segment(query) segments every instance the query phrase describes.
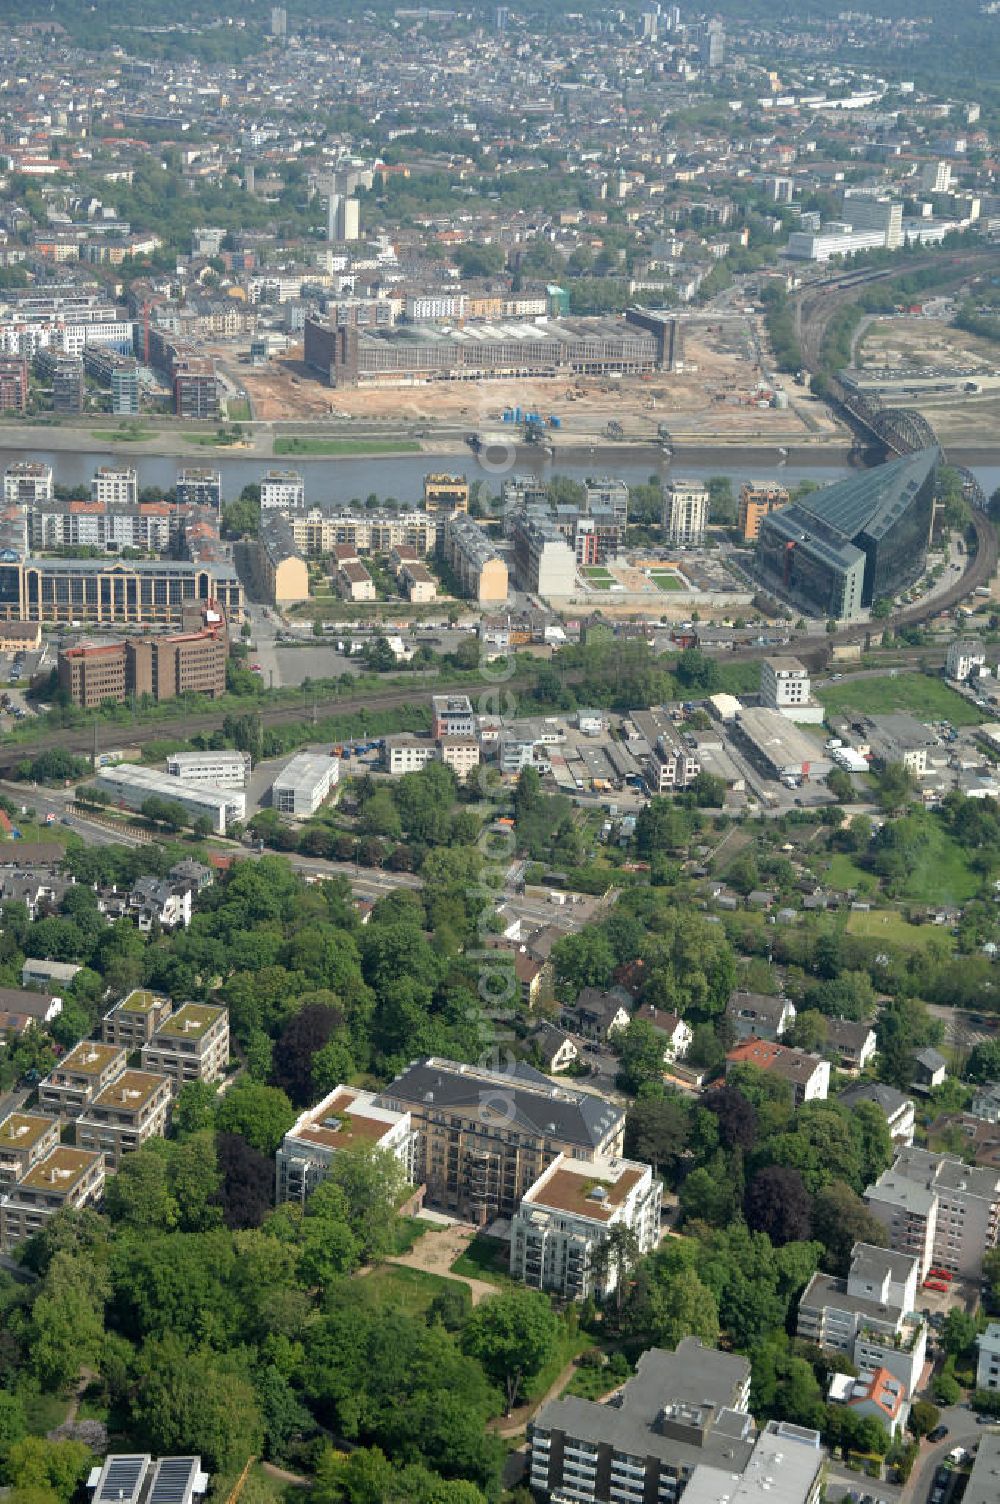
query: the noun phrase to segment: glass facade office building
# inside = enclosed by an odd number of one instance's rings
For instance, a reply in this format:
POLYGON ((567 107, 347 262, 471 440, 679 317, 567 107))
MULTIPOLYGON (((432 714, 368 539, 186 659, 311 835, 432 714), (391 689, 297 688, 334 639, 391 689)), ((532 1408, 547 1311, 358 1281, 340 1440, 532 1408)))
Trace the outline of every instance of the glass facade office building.
POLYGON ((941 452, 934 446, 824 488, 771 514, 762 521, 756 552, 756 572, 765 587, 811 615, 852 620, 880 599, 890 599, 914 582, 924 570, 932 521, 935 478, 941 452))

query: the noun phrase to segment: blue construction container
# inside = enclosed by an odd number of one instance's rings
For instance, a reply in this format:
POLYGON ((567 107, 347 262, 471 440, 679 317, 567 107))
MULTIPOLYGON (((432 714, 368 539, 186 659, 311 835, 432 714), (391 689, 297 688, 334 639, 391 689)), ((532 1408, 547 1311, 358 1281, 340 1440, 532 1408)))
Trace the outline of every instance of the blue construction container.
POLYGON ((551 428, 556 429, 561 428, 562 419, 556 415, 553 414, 549 416, 549 424, 551 428))

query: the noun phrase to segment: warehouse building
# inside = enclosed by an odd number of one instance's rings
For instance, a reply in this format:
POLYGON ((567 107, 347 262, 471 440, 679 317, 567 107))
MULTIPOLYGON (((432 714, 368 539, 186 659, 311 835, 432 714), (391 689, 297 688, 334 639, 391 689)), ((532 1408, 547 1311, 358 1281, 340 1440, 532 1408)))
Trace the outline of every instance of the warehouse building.
POLYGON ((217 750, 204 752, 180 752, 172 754, 166 759, 166 770, 169 775, 187 784, 210 784, 218 788, 245 788, 251 769, 251 756, 247 752, 228 750, 217 750))
POLYGON ((176 778, 146 767, 119 765, 101 769, 95 781, 97 787, 105 791, 118 806, 140 811, 145 800, 154 797, 178 804, 193 821, 207 815, 216 834, 225 835, 228 825, 245 818, 246 802, 244 794, 235 790, 217 788, 211 785, 185 786, 176 778))
POLYGON ((320 753, 302 752, 294 756, 275 779, 271 788, 271 805, 275 810, 300 818, 308 818, 323 804, 339 780, 339 758, 320 753))
POLYGON ((770 514, 761 520, 756 553, 756 570, 764 586, 813 616, 853 620, 881 599, 890 600, 924 571, 933 514, 934 487, 940 452, 934 445, 915 453, 823 488, 770 514))
POLYGON ((779 710, 743 706, 733 727, 734 735, 742 744, 756 766, 768 777, 780 780, 824 779, 834 765, 828 753, 817 739, 802 731, 779 710))

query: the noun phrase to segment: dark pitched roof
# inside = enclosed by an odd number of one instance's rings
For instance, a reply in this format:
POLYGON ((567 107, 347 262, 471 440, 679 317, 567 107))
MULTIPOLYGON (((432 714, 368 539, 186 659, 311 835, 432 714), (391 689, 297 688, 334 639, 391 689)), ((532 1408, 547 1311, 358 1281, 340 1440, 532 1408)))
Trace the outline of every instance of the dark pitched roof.
POLYGON ((379 1105, 430 1105, 446 1109, 496 1110, 501 1094, 505 1111, 510 1117, 508 1127, 521 1129, 541 1138, 549 1138, 594 1149, 623 1118, 623 1111, 601 1098, 555 1086, 540 1072, 523 1062, 514 1062, 506 1072, 492 1072, 434 1057, 425 1057, 413 1063, 382 1091, 377 1098, 379 1105))

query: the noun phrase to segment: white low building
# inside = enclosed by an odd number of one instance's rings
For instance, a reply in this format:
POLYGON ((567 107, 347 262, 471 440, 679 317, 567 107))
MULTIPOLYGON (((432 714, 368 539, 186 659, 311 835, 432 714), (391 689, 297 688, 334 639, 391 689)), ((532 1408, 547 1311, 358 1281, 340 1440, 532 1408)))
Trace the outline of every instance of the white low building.
POLYGON ((986 656, 983 644, 979 639, 971 637, 961 637, 949 644, 946 659, 946 671, 947 677, 957 682, 964 682, 974 675, 983 671, 986 664, 986 656))
POLYGON ((823 707, 811 696, 811 679, 808 669, 798 658, 788 655, 762 659, 760 690, 763 705, 784 715, 794 721, 819 725, 824 717, 823 707))
POLYGON ((817 1346, 846 1354, 860 1371, 886 1370, 900 1380, 911 1398, 918 1385, 926 1357, 927 1325, 916 1310, 920 1275, 919 1258, 861 1242, 853 1247, 847 1279, 823 1273, 814 1274, 801 1298, 798 1309, 796 1336, 817 1346))
POLYGON ((569 1299, 604 1298, 616 1288, 619 1272, 613 1257, 602 1261, 601 1250, 614 1226, 624 1226, 634 1234, 642 1254, 654 1249, 659 1239, 662 1185, 653 1179, 651 1166, 623 1159, 578 1160, 561 1152, 524 1194, 511 1225, 510 1269, 512 1277, 536 1288, 552 1290, 569 1299))
POLYGON ((336 757, 318 753, 303 752, 293 757, 274 781, 271 788, 271 805, 277 811, 302 818, 312 815, 325 801, 339 780, 339 761, 336 757))
POLYGON ((152 769, 134 765, 116 765, 100 770, 95 781, 97 787, 107 793, 115 804, 139 812, 147 799, 156 798, 178 804, 193 821, 205 816, 209 819, 216 834, 225 834, 229 825, 245 818, 246 803, 244 794, 235 790, 224 790, 211 785, 186 786, 178 779, 152 769))
POLYGON ((166 771, 170 776, 191 784, 211 784, 218 788, 245 788, 251 771, 251 755, 242 751, 220 750, 203 752, 177 752, 166 758, 166 771))

